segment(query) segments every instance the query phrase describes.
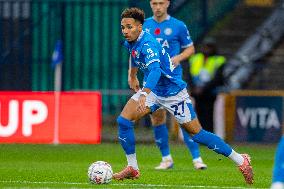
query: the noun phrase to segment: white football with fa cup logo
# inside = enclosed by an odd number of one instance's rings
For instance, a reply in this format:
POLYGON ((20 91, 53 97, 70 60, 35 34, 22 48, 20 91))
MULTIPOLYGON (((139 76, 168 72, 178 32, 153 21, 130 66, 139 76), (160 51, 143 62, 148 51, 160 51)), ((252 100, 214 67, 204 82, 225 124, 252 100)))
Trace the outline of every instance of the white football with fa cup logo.
POLYGON ((96 184, 106 184, 110 182, 111 182, 113 176, 113 172, 112 168, 110 164, 104 161, 96 161, 89 166, 88 171, 88 176, 91 183, 96 184))

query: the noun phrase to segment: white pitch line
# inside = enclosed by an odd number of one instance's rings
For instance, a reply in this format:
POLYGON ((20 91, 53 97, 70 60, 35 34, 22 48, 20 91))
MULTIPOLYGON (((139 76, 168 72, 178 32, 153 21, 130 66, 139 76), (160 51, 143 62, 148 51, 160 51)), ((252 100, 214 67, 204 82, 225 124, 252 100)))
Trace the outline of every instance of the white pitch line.
MULTIPOLYGON (((143 187, 141 186, 154 187, 160 187, 162 188, 167 187, 174 188, 172 187, 177 188, 205 188, 208 189, 206 188, 216 189, 214 188, 219 189, 247 189, 247 187, 231 187, 227 186, 229 187, 221 186, 208 186, 192 185, 193 186, 187 185, 171 185, 155 184, 126 184, 120 183, 122 184, 113 184, 111 185, 125 186, 123 185, 128 186, 139 186, 143 187)), ((263 188, 251 188, 250 186, 250 189, 265 189, 263 188)))
MULTIPOLYGON (((130 186, 145 187, 149 187, 149 188, 153 187, 166 188, 164 187, 173 188, 197 188, 223 189, 247 189, 247 187, 239 187, 227 186, 229 187, 223 186, 210 186, 192 185, 176 185, 158 184, 146 184, 132 183, 134 184, 128 183, 111 183, 107 185, 105 185, 106 187, 117 186, 130 186)), ((36 181, 23 181, 3 180, 1 181, 0 179, 0 183, 14 183, 33 184, 57 184, 76 185, 91 185, 90 183, 86 182, 87 183, 73 182, 59 182, 53 181, 55 182, 49 181, 42 181, 44 182, 36 181)), ((263 188, 256 188, 248 187, 251 189, 265 189, 263 188)))

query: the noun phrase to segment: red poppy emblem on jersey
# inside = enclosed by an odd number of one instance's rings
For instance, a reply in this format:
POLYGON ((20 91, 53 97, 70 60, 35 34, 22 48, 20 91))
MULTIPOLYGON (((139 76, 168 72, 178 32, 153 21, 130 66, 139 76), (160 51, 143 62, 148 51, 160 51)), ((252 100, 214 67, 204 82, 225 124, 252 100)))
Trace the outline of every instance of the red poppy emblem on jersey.
POLYGON ((137 53, 135 50, 132 50, 131 54, 133 58, 134 56, 134 59, 137 53))
POLYGON ((156 35, 159 35, 161 32, 160 28, 156 28, 154 32, 156 35))

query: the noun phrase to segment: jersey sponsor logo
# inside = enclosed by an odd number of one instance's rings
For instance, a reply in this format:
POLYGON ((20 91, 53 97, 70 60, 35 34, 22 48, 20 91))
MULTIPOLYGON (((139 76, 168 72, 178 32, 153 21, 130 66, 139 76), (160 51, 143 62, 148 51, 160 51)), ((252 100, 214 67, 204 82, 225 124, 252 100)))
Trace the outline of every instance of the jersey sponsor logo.
POLYGON ((156 38, 156 40, 160 43, 163 48, 166 47, 166 48, 170 48, 169 45, 168 41, 163 39, 164 38, 156 38))
POLYGON ((161 32, 160 28, 156 28, 154 31, 155 36, 156 35, 159 35, 161 32))
POLYGON ((172 33, 172 29, 171 28, 167 28, 164 30, 164 34, 167 35, 171 35, 172 33))

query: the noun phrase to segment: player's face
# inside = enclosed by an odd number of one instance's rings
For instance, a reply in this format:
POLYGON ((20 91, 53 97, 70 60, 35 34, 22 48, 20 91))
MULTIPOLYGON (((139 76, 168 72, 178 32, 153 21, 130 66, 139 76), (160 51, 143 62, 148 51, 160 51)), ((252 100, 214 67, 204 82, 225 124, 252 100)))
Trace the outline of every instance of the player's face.
POLYGON ((135 19, 131 18, 123 18, 121 21, 121 27, 122 33, 125 38, 128 42, 132 42, 136 41, 142 31, 142 25, 139 21, 135 21, 135 19))
POLYGON ((154 15, 154 16, 159 17, 161 17, 165 15, 166 13, 167 15, 167 10, 169 6, 170 2, 169 4, 169 0, 151 0, 150 3, 151 8, 154 15))

